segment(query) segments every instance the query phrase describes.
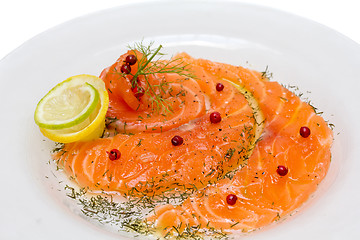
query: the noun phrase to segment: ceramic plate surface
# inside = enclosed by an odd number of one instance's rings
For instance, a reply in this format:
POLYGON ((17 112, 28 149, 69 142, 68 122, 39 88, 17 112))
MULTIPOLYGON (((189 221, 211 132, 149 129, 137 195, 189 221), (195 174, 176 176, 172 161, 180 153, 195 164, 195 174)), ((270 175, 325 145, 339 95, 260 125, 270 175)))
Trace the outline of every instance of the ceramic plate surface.
POLYGON ((0 176, 2 187, 0 229, 1 239, 88 239, 120 239, 127 238, 90 222, 77 213, 75 204, 66 195, 60 180, 54 177, 49 162, 52 143, 42 136, 33 120, 33 113, 37 103, 52 86, 70 76, 83 73, 99 75, 102 69, 110 65, 125 51, 128 44, 140 41, 162 44, 170 55, 183 50, 194 56, 237 65, 242 65, 262 71, 268 66, 273 75, 273 79, 287 85, 296 85, 324 113, 323 117, 335 125, 333 155, 330 171, 314 196, 306 204, 300 212, 280 223, 249 235, 245 239, 360 239, 360 211, 359 172, 360 166, 360 128, 358 122, 360 118, 359 76, 360 62, 360 46, 337 32, 311 21, 273 9, 239 3, 235 1, 153 1, 128 4, 75 19, 40 34, 13 51, 0 62, 1 131, 2 135, 0 176))

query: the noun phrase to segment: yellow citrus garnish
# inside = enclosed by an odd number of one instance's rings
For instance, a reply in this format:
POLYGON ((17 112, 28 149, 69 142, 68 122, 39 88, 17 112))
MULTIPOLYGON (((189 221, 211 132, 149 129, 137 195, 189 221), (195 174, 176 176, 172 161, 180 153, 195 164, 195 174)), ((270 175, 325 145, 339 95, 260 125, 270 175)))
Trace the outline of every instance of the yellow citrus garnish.
POLYGON ((54 141, 64 143, 79 141, 86 141, 98 138, 102 135, 105 125, 105 116, 108 108, 109 100, 108 94, 104 82, 99 77, 84 74, 71 77, 57 85, 46 94, 44 98, 40 100, 35 111, 35 122, 38 124, 43 135, 54 141))

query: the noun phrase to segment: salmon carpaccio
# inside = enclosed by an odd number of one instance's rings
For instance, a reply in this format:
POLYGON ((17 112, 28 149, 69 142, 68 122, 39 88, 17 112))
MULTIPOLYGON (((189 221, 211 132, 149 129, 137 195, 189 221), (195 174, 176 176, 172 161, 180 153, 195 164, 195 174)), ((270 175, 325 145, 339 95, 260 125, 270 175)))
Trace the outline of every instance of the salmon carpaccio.
POLYGON ((178 204, 159 205, 145 220, 162 234, 176 234, 193 229, 215 229, 227 232, 241 231, 246 232, 263 227, 291 213, 302 205, 316 189, 325 176, 329 167, 331 156, 332 132, 323 118, 316 114, 312 106, 302 101, 293 93, 279 84, 266 78, 263 73, 237 66, 200 59, 195 59, 183 52, 174 57, 190 67, 195 79, 173 73, 158 73, 138 78, 138 86, 142 86, 147 94, 136 98, 130 77, 137 72, 136 64, 132 68, 129 77, 118 73, 127 55, 134 54, 139 57, 142 53, 130 51, 123 55, 111 66, 103 70, 100 76, 104 81, 109 93, 110 103, 107 115, 107 127, 103 138, 88 142, 66 143, 62 151, 53 156, 67 173, 81 186, 93 190, 114 191, 137 196, 156 196, 171 192, 193 192, 185 200, 178 204), (113 149, 120 150, 121 156, 118 160, 109 160, 109 153, 113 149), (213 111, 220 113, 221 121, 217 123, 210 122, 210 115, 213 111), (299 132, 300 128, 306 126, 312 133, 307 137, 302 137, 299 132), (238 196, 235 204, 231 205, 225 200, 230 193, 238 196), (177 147, 172 144, 173 136, 181 136, 184 142, 177 147), (284 177, 277 173, 278 166, 285 166, 289 171, 284 177), (154 102, 154 93, 161 95, 162 102, 154 102), (217 91, 215 86, 221 82, 224 86, 223 91, 217 91), (150 91, 150 86, 154 88, 153 95, 150 91))

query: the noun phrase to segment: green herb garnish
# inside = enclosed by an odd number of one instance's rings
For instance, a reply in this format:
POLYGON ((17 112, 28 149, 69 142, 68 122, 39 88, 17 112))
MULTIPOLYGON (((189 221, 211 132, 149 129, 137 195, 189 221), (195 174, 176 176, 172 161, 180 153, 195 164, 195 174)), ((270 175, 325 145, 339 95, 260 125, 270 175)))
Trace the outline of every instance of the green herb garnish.
POLYGON ((172 90, 167 88, 170 83, 161 81, 157 84, 154 84, 149 81, 149 76, 157 74, 166 74, 170 73, 177 74, 182 77, 192 78, 196 78, 191 72, 190 66, 183 61, 182 58, 176 58, 164 61, 162 58, 165 54, 160 51, 162 49, 162 45, 160 45, 156 48, 153 48, 153 42, 146 46, 142 42, 138 43, 135 43, 134 46, 129 46, 129 50, 139 51, 143 56, 137 56, 137 70, 135 74, 129 73, 128 74, 118 73, 123 76, 128 75, 132 75, 132 88, 138 87, 138 78, 143 77, 145 81, 146 85, 146 89, 145 94, 147 94, 150 99, 150 103, 149 105, 153 111, 159 112, 173 112, 171 107, 167 100, 164 96, 167 92, 172 90))

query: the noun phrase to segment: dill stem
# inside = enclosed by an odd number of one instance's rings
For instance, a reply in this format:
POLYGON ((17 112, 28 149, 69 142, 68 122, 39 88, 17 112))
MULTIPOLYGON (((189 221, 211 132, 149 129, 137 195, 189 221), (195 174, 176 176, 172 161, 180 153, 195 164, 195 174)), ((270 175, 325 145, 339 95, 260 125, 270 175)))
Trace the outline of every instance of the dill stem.
POLYGON ((159 46, 152 55, 145 63, 142 67, 141 65, 140 68, 133 77, 133 82, 136 82, 137 78, 137 76, 141 73, 143 69, 145 69, 147 65, 151 62, 154 57, 155 57, 162 47, 162 45, 159 45, 159 46))

